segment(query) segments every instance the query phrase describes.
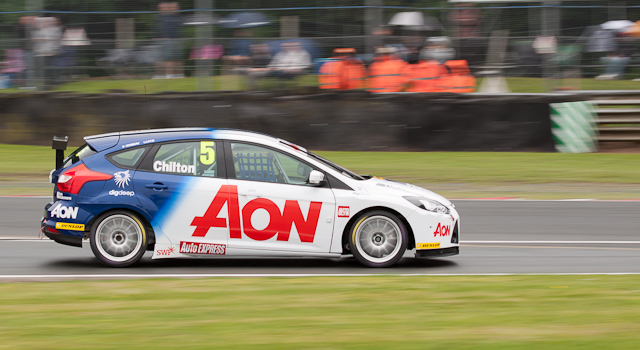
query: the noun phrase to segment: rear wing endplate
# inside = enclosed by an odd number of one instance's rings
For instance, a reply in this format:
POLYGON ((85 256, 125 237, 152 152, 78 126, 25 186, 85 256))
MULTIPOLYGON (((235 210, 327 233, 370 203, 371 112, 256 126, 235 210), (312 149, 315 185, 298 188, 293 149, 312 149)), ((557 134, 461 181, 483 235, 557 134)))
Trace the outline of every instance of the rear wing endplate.
POLYGON ((55 170, 60 169, 63 165, 64 155, 64 151, 66 150, 68 142, 68 136, 61 137, 55 136, 53 136, 52 147, 52 149, 56 150, 56 159, 55 170))

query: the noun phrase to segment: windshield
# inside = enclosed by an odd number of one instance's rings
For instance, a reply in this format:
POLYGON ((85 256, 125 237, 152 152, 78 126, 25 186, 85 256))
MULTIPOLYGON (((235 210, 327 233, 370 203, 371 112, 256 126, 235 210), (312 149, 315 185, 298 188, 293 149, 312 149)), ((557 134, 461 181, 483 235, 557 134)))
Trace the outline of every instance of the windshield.
POLYGON ((66 157, 63 162, 63 169, 87 157, 96 153, 88 144, 84 144, 66 157))
POLYGON ((308 151, 307 150, 307 154, 317 160, 337 171, 344 175, 353 179, 360 180, 365 180, 365 178, 353 172, 322 157, 312 152, 308 151))

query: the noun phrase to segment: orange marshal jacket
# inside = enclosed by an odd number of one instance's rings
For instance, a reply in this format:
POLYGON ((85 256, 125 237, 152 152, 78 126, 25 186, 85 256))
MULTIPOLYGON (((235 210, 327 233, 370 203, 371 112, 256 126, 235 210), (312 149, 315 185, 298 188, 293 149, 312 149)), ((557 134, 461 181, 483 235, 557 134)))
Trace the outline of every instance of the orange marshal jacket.
POLYGON ((366 71, 363 62, 356 58, 336 57, 321 66, 318 79, 320 88, 325 89, 338 89, 342 90, 359 89, 364 87, 364 80, 366 76, 366 71))
POLYGON ((444 63, 445 68, 449 71, 440 80, 440 84, 443 92, 451 92, 458 93, 475 92, 476 86, 476 81, 472 74, 471 74, 466 60, 451 60, 444 63))
POLYGON ((427 61, 421 61, 415 64, 408 64, 405 70, 408 84, 407 91, 414 92, 437 92, 441 91, 440 84, 440 78, 448 71, 435 60, 429 60, 427 61))
POLYGON ((368 75, 368 90, 372 92, 397 92, 402 90, 406 82, 405 72, 406 62, 402 60, 388 56, 383 56, 375 58, 375 62, 370 65, 368 75))

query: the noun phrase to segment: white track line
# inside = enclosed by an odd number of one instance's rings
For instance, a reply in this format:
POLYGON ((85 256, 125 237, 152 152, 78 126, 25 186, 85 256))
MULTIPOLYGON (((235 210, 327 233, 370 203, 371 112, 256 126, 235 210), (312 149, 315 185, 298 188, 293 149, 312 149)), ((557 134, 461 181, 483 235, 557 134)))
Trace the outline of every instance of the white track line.
POLYGON ((640 203, 640 199, 614 199, 610 200, 596 199, 539 199, 513 198, 498 198, 494 199, 490 198, 465 198, 457 199, 453 198, 449 201, 456 202, 465 202, 463 201, 478 202, 484 201, 493 202, 506 202, 547 202, 607 202, 630 203, 640 203))
POLYGON ((32 236, 30 237, 26 236, 22 237, 18 236, 0 236, 0 241, 11 241, 32 242, 36 241, 47 242, 55 242, 46 237, 42 237, 42 238, 32 236))
MULTIPOLYGON (((596 199, 552 199, 548 200, 542 199, 511 198, 460 198, 458 199, 449 199, 452 201, 471 201, 475 202, 482 201, 490 201, 494 202, 499 201, 504 201, 531 202, 617 202, 640 203, 640 199, 614 199, 610 200, 596 199)), ((3 195, 5 196, 0 196, 0 198, 13 198, 40 199, 49 199, 53 198, 52 196, 26 195, 3 195)))
POLYGON ((461 244, 640 244, 640 241, 514 241, 483 240, 466 240, 461 242, 461 244))
POLYGON ((424 276, 428 277, 449 276, 550 276, 562 276, 609 275, 640 275, 640 272, 616 272, 612 273, 474 273, 444 273, 440 274, 434 273, 377 274, 366 273, 362 274, 311 274, 307 273, 303 274, 298 273, 292 274, 231 274, 89 274, 67 275, 0 275, 0 279, 116 279, 136 279, 159 278, 223 278, 227 277, 234 278, 255 278, 276 277, 289 278, 312 277, 365 277, 380 276, 389 277, 393 276, 404 277, 415 277, 424 276))
MULTIPOLYGON (((640 241, 541 241, 525 241, 511 240, 507 241, 503 240, 465 240, 460 242, 463 244, 640 244, 640 241)), ((0 241, 30 242, 55 242, 47 238, 29 237, 13 237, 9 236, 5 237, 0 236, 0 241)))

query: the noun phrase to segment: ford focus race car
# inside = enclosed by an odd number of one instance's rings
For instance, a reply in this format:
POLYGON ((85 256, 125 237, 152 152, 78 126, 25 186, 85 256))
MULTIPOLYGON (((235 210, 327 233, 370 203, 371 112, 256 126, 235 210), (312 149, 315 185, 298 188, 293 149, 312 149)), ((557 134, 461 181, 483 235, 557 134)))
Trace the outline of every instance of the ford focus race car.
POLYGON ((415 257, 438 257, 459 254, 460 218, 452 203, 440 195, 413 185, 356 174, 296 145, 283 140, 254 132, 221 129, 189 128, 185 129, 164 129, 114 133, 85 137, 86 143, 63 159, 66 139, 54 138, 54 147, 57 151, 57 164, 51 175, 54 191, 53 201, 46 205, 41 227, 44 234, 58 243, 81 247, 83 239, 88 239, 93 253, 105 265, 116 267, 128 266, 140 260, 147 250, 153 251, 152 259, 221 256, 289 256, 338 257, 351 255, 364 265, 372 267, 388 267, 399 261, 408 250, 415 250, 415 257))

